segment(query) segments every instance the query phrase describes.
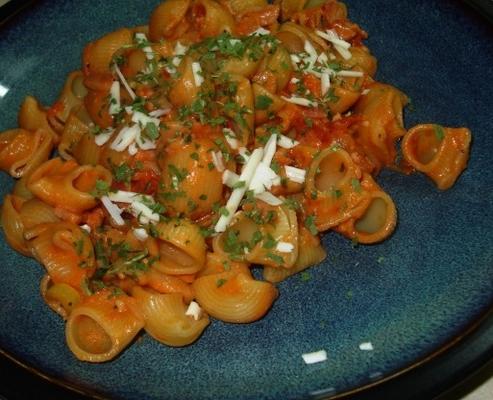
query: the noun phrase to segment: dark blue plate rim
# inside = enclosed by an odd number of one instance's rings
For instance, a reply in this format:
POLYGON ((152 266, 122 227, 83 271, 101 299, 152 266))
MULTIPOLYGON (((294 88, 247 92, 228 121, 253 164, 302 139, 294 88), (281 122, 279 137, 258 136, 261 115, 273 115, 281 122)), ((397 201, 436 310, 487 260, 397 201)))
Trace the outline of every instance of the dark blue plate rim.
MULTIPOLYGON (((424 399, 432 399, 463 383, 493 359, 493 304, 490 309, 461 333, 444 345, 425 357, 398 371, 377 381, 346 392, 335 395, 321 391, 313 395, 309 399, 337 399, 350 398, 356 400, 373 400, 385 398, 397 398, 401 400, 424 399)), ((108 398, 89 389, 48 375, 14 356, 4 349, 0 348, 0 374, 7 379, 0 387, 0 398, 8 400, 23 399, 28 393, 33 395, 39 388, 44 398, 56 399, 60 398, 83 399, 87 398, 106 399, 108 398), (19 388, 18 382, 23 382, 19 388)), ((22 11, 40 0, 11 0, 0 8, 0 27, 10 22, 22 11)), ((493 24, 493 2, 489 0, 462 0, 467 4, 493 24)))
MULTIPOLYGON (((427 399, 433 399, 460 385, 479 371, 488 363, 493 360, 493 306, 482 316, 470 325, 466 330, 432 353, 405 368, 375 382, 340 394, 334 395, 320 391, 308 398, 315 400, 329 399, 375 400, 400 398, 400 400, 427 399)), ((50 400, 63 399, 83 400, 89 398, 105 400, 109 398, 94 391, 48 375, 13 356, 8 352, 0 348, 0 375, 13 379, 6 379, 0 388, 0 395, 9 400, 23 399, 35 393, 41 393, 50 400), (23 386, 18 386, 21 381, 23 386)))

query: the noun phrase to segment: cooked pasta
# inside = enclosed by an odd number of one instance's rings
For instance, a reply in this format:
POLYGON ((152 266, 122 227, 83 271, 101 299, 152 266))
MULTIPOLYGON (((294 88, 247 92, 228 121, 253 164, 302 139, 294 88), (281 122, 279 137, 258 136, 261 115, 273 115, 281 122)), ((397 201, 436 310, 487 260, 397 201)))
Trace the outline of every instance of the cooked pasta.
POLYGON ((164 345, 180 347, 194 343, 214 319, 241 325, 263 318, 279 296, 276 284, 324 260, 327 254, 320 240, 320 233, 330 231, 366 245, 390 238, 397 224, 397 206, 375 180, 382 168, 405 172, 419 171, 431 178, 442 191, 452 186, 466 167, 472 135, 467 128, 451 128, 425 123, 406 131, 402 113, 409 99, 397 87, 376 81, 377 59, 363 43, 368 34, 348 18, 347 6, 336 0, 244 0, 167 0, 155 8, 147 26, 123 27, 90 43, 83 49, 81 69, 68 74, 57 101, 46 109, 33 97, 27 96, 19 111, 19 126, 0 134, 0 168, 18 180, 2 204, 1 219, 6 241, 19 253, 37 259, 46 269, 40 292, 46 304, 66 321, 66 341, 74 356, 83 361, 102 362, 115 358, 142 330, 164 345), (263 267, 263 280, 250 271, 253 266, 263 267))

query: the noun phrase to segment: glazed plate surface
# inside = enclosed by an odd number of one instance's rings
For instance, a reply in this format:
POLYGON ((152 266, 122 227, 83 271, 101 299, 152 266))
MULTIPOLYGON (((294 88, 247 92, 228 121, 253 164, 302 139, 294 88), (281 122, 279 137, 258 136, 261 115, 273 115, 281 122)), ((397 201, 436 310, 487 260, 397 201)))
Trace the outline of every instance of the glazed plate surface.
MULTIPOLYGON (((265 319, 249 325, 233 325, 214 321, 197 343, 185 348, 168 348, 143 335, 113 362, 97 365, 78 362, 66 347, 62 320, 45 306, 39 294, 39 282, 44 272, 39 264, 15 253, 0 237, 0 348, 22 362, 64 382, 106 396, 127 399, 189 398, 200 399, 292 399, 321 394, 340 394, 390 376, 429 355, 453 340, 493 306, 493 167, 492 102, 493 84, 493 29, 458 1, 422 0, 346 0, 351 18, 370 34, 367 45, 379 61, 378 80, 397 86, 412 99, 412 108, 405 111, 405 127, 427 122, 469 127, 474 135, 469 166, 452 189, 442 193, 425 177, 417 173, 409 177, 385 170, 377 179, 398 205, 399 221, 393 237, 378 245, 353 247, 351 242, 331 232, 323 240, 329 255, 325 262, 309 270, 309 280, 295 276, 279 285, 280 296, 265 319), (329 359, 321 364, 305 365, 300 354, 325 349, 329 359), (360 351, 359 343, 372 342, 374 351, 360 351)), ((24 96, 31 93, 47 105, 55 101, 67 73, 79 67, 83 44, 119 27, 144 24, 158 0, 134 1, 112 0, 98 2, 67 0, 40 1, 0 29, 0 131, 16 126, 17 111, 24 96)), ((0 177, 0 196, 9 193, 14 181, 3 172, 0 177)))

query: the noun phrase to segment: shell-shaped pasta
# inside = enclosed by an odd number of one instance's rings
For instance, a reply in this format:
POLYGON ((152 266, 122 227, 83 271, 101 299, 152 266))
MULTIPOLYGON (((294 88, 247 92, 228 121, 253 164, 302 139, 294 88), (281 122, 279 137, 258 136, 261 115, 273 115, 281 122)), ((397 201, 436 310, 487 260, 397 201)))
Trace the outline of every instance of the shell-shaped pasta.
POLYGON ((248 262, 257 264, 268 265, 281 268, 291 268, 294 264, 298 256, 298 225, 295 211, 285 206, 279 206, 275 208, 275 216, 272 223, 268 224, 262 228, 264 236, 261 242, 245 256, 248 262), (268 249, 266 237, 273 238, 276 243, 290 244, 293 248, 289 251, 281 251, 276 247, 268 249))
POLYGON ((38 167, 42 163, 48 159, 53 146, 53 136, 47 131, 40 129, 33 132, 23 129, 14 129, 3 132, 0 136, 0 168, 8 172, 12 176, 16 178, 28 175, 38 167))
POLYGON ((251 52, 246 51, 245 55, 241 58, 227 58, 221 66, 221 70, 226 73, 240 75, 245 77, 250 78, 254 75, 258 68, 261 62, 261 59, 254 59, 250 57, 251 52))
POLYGON ((170 101, 174 106, 178 107, 191 104, 196 99, 199 89, 195 82, 192 66, 193 60, 190 56, 185 56, 178 68, 179 78, 174 81, 169 93, 169 97, 170 101))
POLYGON ((18 123, 20 128, 30 131, 34 131, 41 129, 52 135, 54 143, 58 143, 59 137, 48 121, 48 113, 34 97, 30 96, 26 96, 19 111, 18 118, 18 123))
POLYGON ((337 226, 335 230, 347 237, 359 243, 365 244, 376 243, 385 239, 391 235, 395 228, 397 220, 397 211, 394 203, 388 194, 386 193, 375 183, 370 175, 366 173, 360 185, 366 189, 365 194, 366 198, 353 214, 351 218, 337 226))
POLYGON ((226 231, 215 237, 213 241, 213 246, 214 252, 226 259, 231 259, 275 267, 291 268, 294 264, 298 255, 298 228, 296 212, 285 206, 277 206, 268 208, 274 215, 270 224, 257 225, 252 219, 248 217, 246 212, 241 212, 236 215, 226 231), (290 251, 281 251, 277 249, 277 243, 283 243, 291 245, 290 251), (238 244, 242 244, 249 249, 245 254, 241 253, 236 255, 238 244))
POLYGON ((1 218, 2 226, 7 243, 14 249, 25 256, 31 256, 31 254, 24 239, 24 226, 20 214, 20 210, 22 206, 23 199, 14 195, 6 195, 1 210, 1 218))
MULTIPOLYGON (((338 78, 336 82, 332 85, 332 96, 328 106, 332 113, 343 113, 349 110, 357 102, 360 97, 362 89, 362 85, 364 81, 365 77, 345 77, 343 78, 338 78)), ((353 70, 358 71, 358 66, 353 70)))
POLYGON ((67 222, 41 224, 25 231, 25 237, 34 256, 45 268, 54 284, 64 283, 69 285, 80 291, 82 286, 86 279, 90 277, 94 271, 95 263, 94 253, 92 244, 87 234, 75 224, 67 222))
POLYGON ((149 34, 150 40, 157 42, 161 39, 167 39, 173 36, 176 29, 183 20, 191 4, 191 0, 167 0, 155 8, 150 18, 149 27, 149 34))
POLYGON ((268 97, 271 101, 271 102, 266 109, 255 109, 255 120, 256 124, 261 124, 267 122, 269 117, 272 113, 276 113, 284 107, 285 103, 282 98, 266 89, 265 87, 257 83, 253 83, 252 86, 253 92, 255 99, 262 97, 268 97))
POLYGON ((272 30, 277 28, 280 11, 280 7, 277 5, 268 4, 261 8, 250 10, 246 12, 237 18, 235 28, 235 34, 242 36, 251 34, 260 27, 267 27, 272 30))
POLYGON ((178 277, 166 274, 159 271, 152 266, 148 271, 138 276, 138 280, 139 284, 150 288, 160 293, 166 294, 173 293, 177 293, 181 294, 186 302, 190 302, 194 297, 194 293, 191 285, 178 277))
POLYGON ((125 294, 115 295, 108 289, 104 289, 99 292, 86 298, 72 310, 66 324, 66 338, 68 346, 75 356, 81 361, 96 362, 103 362, 111 360, 121 352, 133 339, 144 326, 144 321, 135 300, 125 294))
POLYGON ((46 223, 59 222, 59 219, 54 210, 51 206, 38 199, 34 198, 33 199, 27 200, 21 206, 19 214, 22 221, 23 225, 26 230, 33 228, 38 225, 46 223))
POLYGON ((96 206, 97 201, 91 193, 95 188, 97 180, 102 180, 111 185, 112 176, 111 172, 100 166, 93 167, 88 165, 82 166, 78 165, 73 159, 65 162, 58 158, 54 158, 40 166, 30 177, 27 185, 29 190, 37 197, 49 204, 55 207, 59 207, 75 213, 80 213, 96 206))
POLYGON ((101 91, 89 90, 87 94, 84 98, 84 105, 86 110, 91 119, 95 124, 104 129, 111 127, 113 123, 113 119, 109 112, 109 91, 101 91))
POLYGON ((328 49, 327 43, 319 36, 313 30, 292 22, 286 22, 281 25, 279 32, 275 35, 282 41, 282 44, 287 48, 289 52, 304 52, 304 44, 306 40, 310 41, 318 51, 324 51, 328 49), (280 32, 290 33, 292 35, 286 35, 280 32), (299 39, 297 40, 293 39, 295 35, 299 39))
POLYGON ((374 76, 377 70, 377 60, 370 52, 366 47, 360 46, 358 47, 354 46, 349 49, 352 56, 350 60, 345 60, 344 63, 351 69, 358 67, 368 75, 372 77, 374 76))
POLYGON ((89 133, 89 129, 87 125, 80 120, 75 114, 71 113, 66 120, 59 145, 58 146, 58 150, 61 157, 66 160, 73 158, 73 150, 77 145, 85 134, 89 133))
POLYGON ((74 71, 68 75, 61 93, 53 108, 52 107, 53 112, 48 117, 53 126, 63 126, 73 109, 82 106, 83 100, 87 93, 87 88, 83 85, 84 77, 82 71, 74 71))
POLYGON ((285 21, 290 19, 295 13, 300 11, 303 10, 304 6, 307 1, 308 0, 275 0, 273 4, 280 4, 281 6, 281 15, 282 21, 285 21))
POLYGON ((269 58, 267 65, 268 70, 274 73, 276 78, 277 84, 277 91, 283 90, 291 78, 291 74, 293 69, 289 53, 284 46, 279 45, 276 50, 269 58))
POLYGON ((425 124, 416 126, 409 130, 404 136, 401 147, 404 159, 416 169, 430 177, 436 184, 439 189, 445 190, 451 187, 466 167, 469 156, 469 151, 471 140, 471 132, 466 128, 451 128, 430 124, 425 124))
POLYGON ((58 314, 65 320, 67 319, 69 314, 76 305, 80 303, 82 298, 81 293, 65 283, 53 284, 49 275, 45 275, 40 282, 40 288, 41 294, 44 300, 51 309, 58 314))
POLYGON ((27 187, 28 176, 24 175, 23 177, 18 180, 16 182, 12 191, 12 194, 26 200, 32 199, 34 196, 30 190, 27 187))
POLYGON ((307 176, 305 188, 305 206, 307 214, 313 213, 315 217, 315 223, 319 231, 323 231, 333 227, 350 218, 355 210, 356 206, 364 200, 364 190, 360 185, 361 172, 359 168, 354 162, 348 152, 341 148, 326 148, 311 163, 307 176))
POLYGON ((347 19, 347 8, 345 4, 335 0, 328 0, 324 1, 316 0, 309 0, 305 5, 305 9, 297 12, 291 16, 291 20, 304 26, 312 28, 331 28, 334 23, 338 21, 347 19))
MULTIPOLYGON (((234 100, 240 107, 246 111, 246 112, 242 114, 244 123, 237 123, 237 128, 236 130, 239 134, 239 139, 242 146, 246 146, 253 132, 254 126, 254 116, 253 112, 254 108, 254 97, 252 87, 250 80, 244 77, 244 76, 232 74, 230 77, 231 81, 237 82, 237 92, 234 98, 234 100)), ((228 113, 230 118, 234 118, 236 111, 228 113)))
POLYGON ((114 54, 121 48, 126 45, 131 45, 133 38, 132 31, 126 28, 123 28, 108 34, 95 41, 88 44, 83 51, 83 70, 85 75, 94 74, 106 73, 110 72, 110 65, 114 54))
POLYGON ((406 96, 393 86, 375 82, 369 86, 369 91, 366 95, 361 96, 355 107, 355 113, 360 114, 366 119, 367 123, 361 124, 357 131, 356 140, 363 148, 366 154, 376 165, 383 166, 392 166, 395 162, 396 153, 395 144, 396 140, 404 135, 406 131, 403 126, 403 108, 408 101, 406 96))
POLYGON ((270 308, 277 297, 278 293, 277 289, 270 283, 263 281, 258 281, 253 279, 250 274, 239 272, 230 271, 218 274, 204 276, 199 278, 193 282, 197 301, 206 311, 210 316, 223 321, 235 323, 246 323, 255 321, 263 317, 270 308))
POLYGON ((170 346, 179 347, 189 345, 198 339, 209 323, 209 319, 206 314, 202 314, 198 320, 185 314, 187 308, 180 294, 166 294, 152 293, 137 286, 132 291, 132 296, 137 302, 140 308, 145 321, 144 329, 147 333, 160 342, 170 346))
POLYGON ((300 226, 298 235, 299 247, 298 257, 293 267, 288 269, 284 268, 264 267, 263 272, 263 276, 265 280, 275 283, 280 282, 293 275, 304 270, 309 267, 319 263, 325 259, 327 255, 326 250, 320 245, 320 240, 317 236, 313 235, 304 227, 300 226))
POLYGON ((233 32, 235 24, 233 17, 226 8, 222 7, 220 4, 213 0, 196 0, 192 8, 192 12, 195 21, 194 26, 198 31, 201 37, 210 37, 218 35, 223 32, 233 32))
POLYGON ((219 256, 227 260, 231 259, 242 262, 246 262, 246 256, 244 253, 244 248, 248 246, 252 241, 256 232, 260 232, 261 226, 256 224, 252 219, 248 218, 244 212, 239 212, 233 219, 226 230, 226 231, 214 237, 213 242, 213 251, 219 256))
POLYGON ((155 268, 164 273, 174 275, 193 274, 202 269, 205 263, 206 253, 206 244, 198 226, 190 221, 185 219, 173 219, 167 222, 161 222, 155 226, 159 236, 159 242, 160 260, 153 264, 155 268))
POLYGON ((185 144, 178 141, 172 143, 166 147, 158 161, 162 171, 163 190, 159 195, 158 199, 167 209, 171 215, 184 215, 194 219, 198 218, 210 213, 215 203, 221 202, 223 193, 222 174, 215 168, 209 168, 209 165, 213 165, 213 151, 217 151, 213 141, 207 138, 197 138, 193 143, 185 144), (176 172, 184 171, 179 180, 176 172))
POLYGON ((239 16, 247 12, 267 6, 268 2, 265 0, 222 0, 220 3, 227 7, 230 12, 235 16, 239 16))
POLYGON ((249 264, 245 262, 233 261, 224 253, 208 252, 207 254, 205 267, 198 273, 198 277, 216 274, 228 271, 238 272, 242 272, 246 274, 250 274, 249 264))
MULTIPOLYGON (((113 162, 115 161, 113 155, 117 155, 118 161, 122 157, 130 158, 127 152, 117 152, 108 146, 102 147, 96 144, 93 133, 87 132, 81 136, 75 145, 71 147, 69 155, 71 154, 76 161, 81 165, 91 165, 95 166, 99 164, 106 165, 109 169, 111 166, 111 162, 114 165, 120 165, 113 162), (103 160, 103 155, 107 155, 106 164, 103 160)), ((74 124, 74 129, 78 129, 77 128, 74 124)))

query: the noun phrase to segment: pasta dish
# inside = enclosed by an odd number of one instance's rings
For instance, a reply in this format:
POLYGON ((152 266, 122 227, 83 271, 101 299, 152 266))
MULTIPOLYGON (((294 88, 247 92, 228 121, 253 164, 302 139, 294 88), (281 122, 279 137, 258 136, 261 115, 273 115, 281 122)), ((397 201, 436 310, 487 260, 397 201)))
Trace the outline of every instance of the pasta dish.
POLYGON ((65 320, 67 346, 80 361, 107 362, 123 351, 142 330, 167 346, 185 346, 195 342, 213 319, 234 323, 249 323, 264 317, 278 297, 277 283, 324 260, 327 254, 320 241, 321 232, 333 231, 356 243, 373 244, 388 238, 396 227, 397 213, 393 199, 377 184, 376 177, 384 167, 406 174, 418 171, 428 176, 441 191, 451 187, 466 167, 471 139, 470 130, 429 123, 405 129, 402 112, 409 98, 396 87, 376 80, 377 60, 363 43, 368 34, 348 17, 346 6, 337 0, 280 0, 270 4, 265 0, 167 0, 154 9, 147 25, 119 29, 85 45, 80 69, 69 74, 57 101, 48 108, 29 95, 19 108, 18 127, 0 133, 0 168, 17 180, 12 192, 5 197, 0 215, 6 240, 15 251, 37 260, 47 272, 41 282, 41 295, 48 306, 65 320), (252 275, 252 266, 262 266, 262 279, 252 275))

